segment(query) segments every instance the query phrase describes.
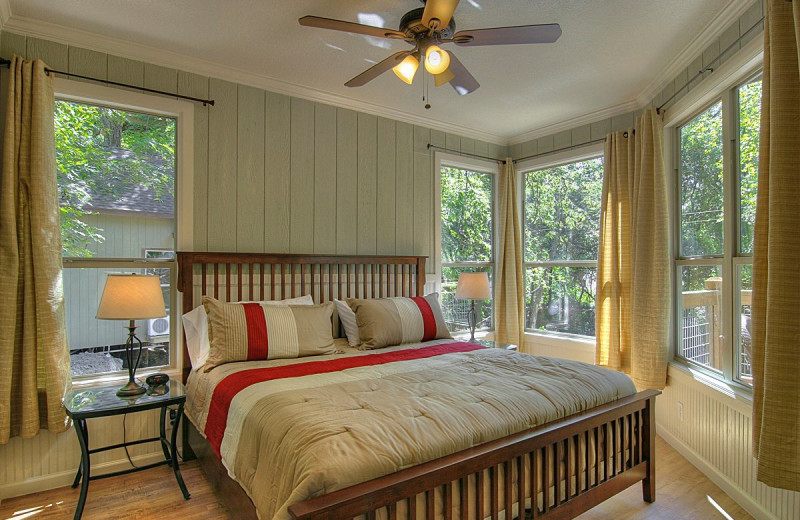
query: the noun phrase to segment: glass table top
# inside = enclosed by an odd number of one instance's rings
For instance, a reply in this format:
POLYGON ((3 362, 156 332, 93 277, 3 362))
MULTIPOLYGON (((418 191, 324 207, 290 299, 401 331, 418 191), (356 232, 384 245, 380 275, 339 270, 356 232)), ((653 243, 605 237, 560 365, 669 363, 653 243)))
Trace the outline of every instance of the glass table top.
POLYGON ((64 399, 64 405, 70 415, 103 412, 122 411, 149 405, 157 405, 166 401, 180 401, 181 397, 185 398, 185 389, 181 382, 171 378, 168 383, 159 387, 148 387, 147 392, 137 396, 119 397, 115 393, 125 384, 119 382, 112 384, 75 388, 67 392, 64 399))

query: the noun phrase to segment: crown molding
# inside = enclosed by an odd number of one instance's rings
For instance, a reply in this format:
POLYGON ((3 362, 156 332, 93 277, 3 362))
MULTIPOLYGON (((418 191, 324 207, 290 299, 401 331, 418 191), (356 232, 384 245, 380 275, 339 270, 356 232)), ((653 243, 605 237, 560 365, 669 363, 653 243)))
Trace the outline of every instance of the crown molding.
POLYGON ((643 90, 636 99, 640 107, 648 104, 684 69, 698 56, 734 22, 738 20, 742 15, 756 3, 763 0, 734 0, 703 28, 698 34, 643 90))
POLYGON ((11 9, 10 0, 0 0, 0 29, 5 28, 6 22, 10 19, 12 14, 11 9))
MULTIPOLYGON (((444 123, 384 106, 330 93, 280 80, 271 77, 146 45, 131 42, 24 17, 14 16, 9 18, 3 29, 45 39, 166 67, 267 90, 274 92, 371 114, 483 141, 503 146, 509 141, 507 137, 479 131, 469 127, 444 123)), ((0 0, 1 5, 9 0, 0 0)))
POLYGON ((615 105, 571 119, 542 127, 537 128, 509 139, 508 146, 519 144, 535 139, 555 134, 565 130, 571 130, 581 126, 599 121, 605 119, 635 111, 642 107, 637 100, 631 100, 623 103, 615 105))

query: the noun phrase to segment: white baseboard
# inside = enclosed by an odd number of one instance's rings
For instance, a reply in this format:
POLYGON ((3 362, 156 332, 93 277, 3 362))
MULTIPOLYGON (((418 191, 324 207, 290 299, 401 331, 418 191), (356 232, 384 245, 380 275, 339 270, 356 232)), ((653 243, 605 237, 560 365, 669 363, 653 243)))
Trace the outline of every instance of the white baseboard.
POLYGON ((660 436, 693 465, 757 520, 780 520, 762 506, 733 482, 691 448, 669 432, 663 425, 657 422, 656 426, 658 435, 660 436))
MULTIPOLYGON (((77 468, 73 470, 45 475, 10 484, 0 487, 0 503, 6 499, 38 492, 67 486, 71 486, 76 474, 77 468)), ((126 458, 113 461, 91 465, 92 474, 100 474, 123 470, 131 466, 126 458)), ((136 465, 145 465, 164 460, 164 454, 160 451, 134 457, 132 459, 136 465)))

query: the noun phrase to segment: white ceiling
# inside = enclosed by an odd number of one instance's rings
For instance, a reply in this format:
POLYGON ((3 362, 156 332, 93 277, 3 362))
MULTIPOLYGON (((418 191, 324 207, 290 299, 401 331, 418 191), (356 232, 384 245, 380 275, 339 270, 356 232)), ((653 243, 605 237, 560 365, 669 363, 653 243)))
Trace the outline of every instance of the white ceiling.
POLYGON ((431 110, 425 110, 419 73, 413 86, 406 85, 389 72, 361 88, 347 88, 343 83, 391 53, 408 48, 406 43, 299 26, 297 19, 306 14, 396 28, 403 13, 421 5, 419 0, 135 0, 6 0, 5 28, 205 74, 305 97, 424 124, 499 143, 513 142, 548 129, 561 122, 626 112, 648 100, 703 49, 707 40, 697 35, 722 30, 721 23, 742 11, 743 0, 461 0, 455 14, 457 30, 558 22, 564 33, 555 44, 462 48, 448 45, 482 85, 470 95, 460 96, 450 87, 430 88, 431 110))

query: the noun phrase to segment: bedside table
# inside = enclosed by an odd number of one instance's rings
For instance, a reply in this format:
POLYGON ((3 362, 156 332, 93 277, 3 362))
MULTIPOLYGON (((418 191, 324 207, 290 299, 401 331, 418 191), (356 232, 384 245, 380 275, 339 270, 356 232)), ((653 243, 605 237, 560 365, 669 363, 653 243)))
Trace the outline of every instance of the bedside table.
POLYGON ((179 470, 176 443, 178 430, 186 398, 184 385, 179 381, 171 378, 165 392, 161 394, 146 393, 132 398, 123 398, 116 395, 119 384, 88 387, 71 390, 65 396, 64 403, 67 413, 73 420, 81 449, 81 461, 72 488, 81 484, 81 491, 74 519, 79 520, 82 515, 87 495, 89 481, 136 472, 166 464, 171 466, 184 498, 188 500, 190 496, 179 470), (89 449, 89 435, 87 419, 141 412, 152 409, 160 409, 160 433, 159 437, 130 441, 104 447, 89 449), (100 475, 91 475, 90 455, 100 452, 150 442, 160 442, 166 460, 138 467, 100 475), (166 428, 168 419, 172 425, 171 439, 167 441, 166 428), (178 408, 171 408, 168 418, 167 409, 174 406, 178 408))
POLYGON ((498 348, 515 351, 519 348, 514 344, 484 339, 476 339, 472 343, 478 344, 484 346, 488 348, 498 348))

